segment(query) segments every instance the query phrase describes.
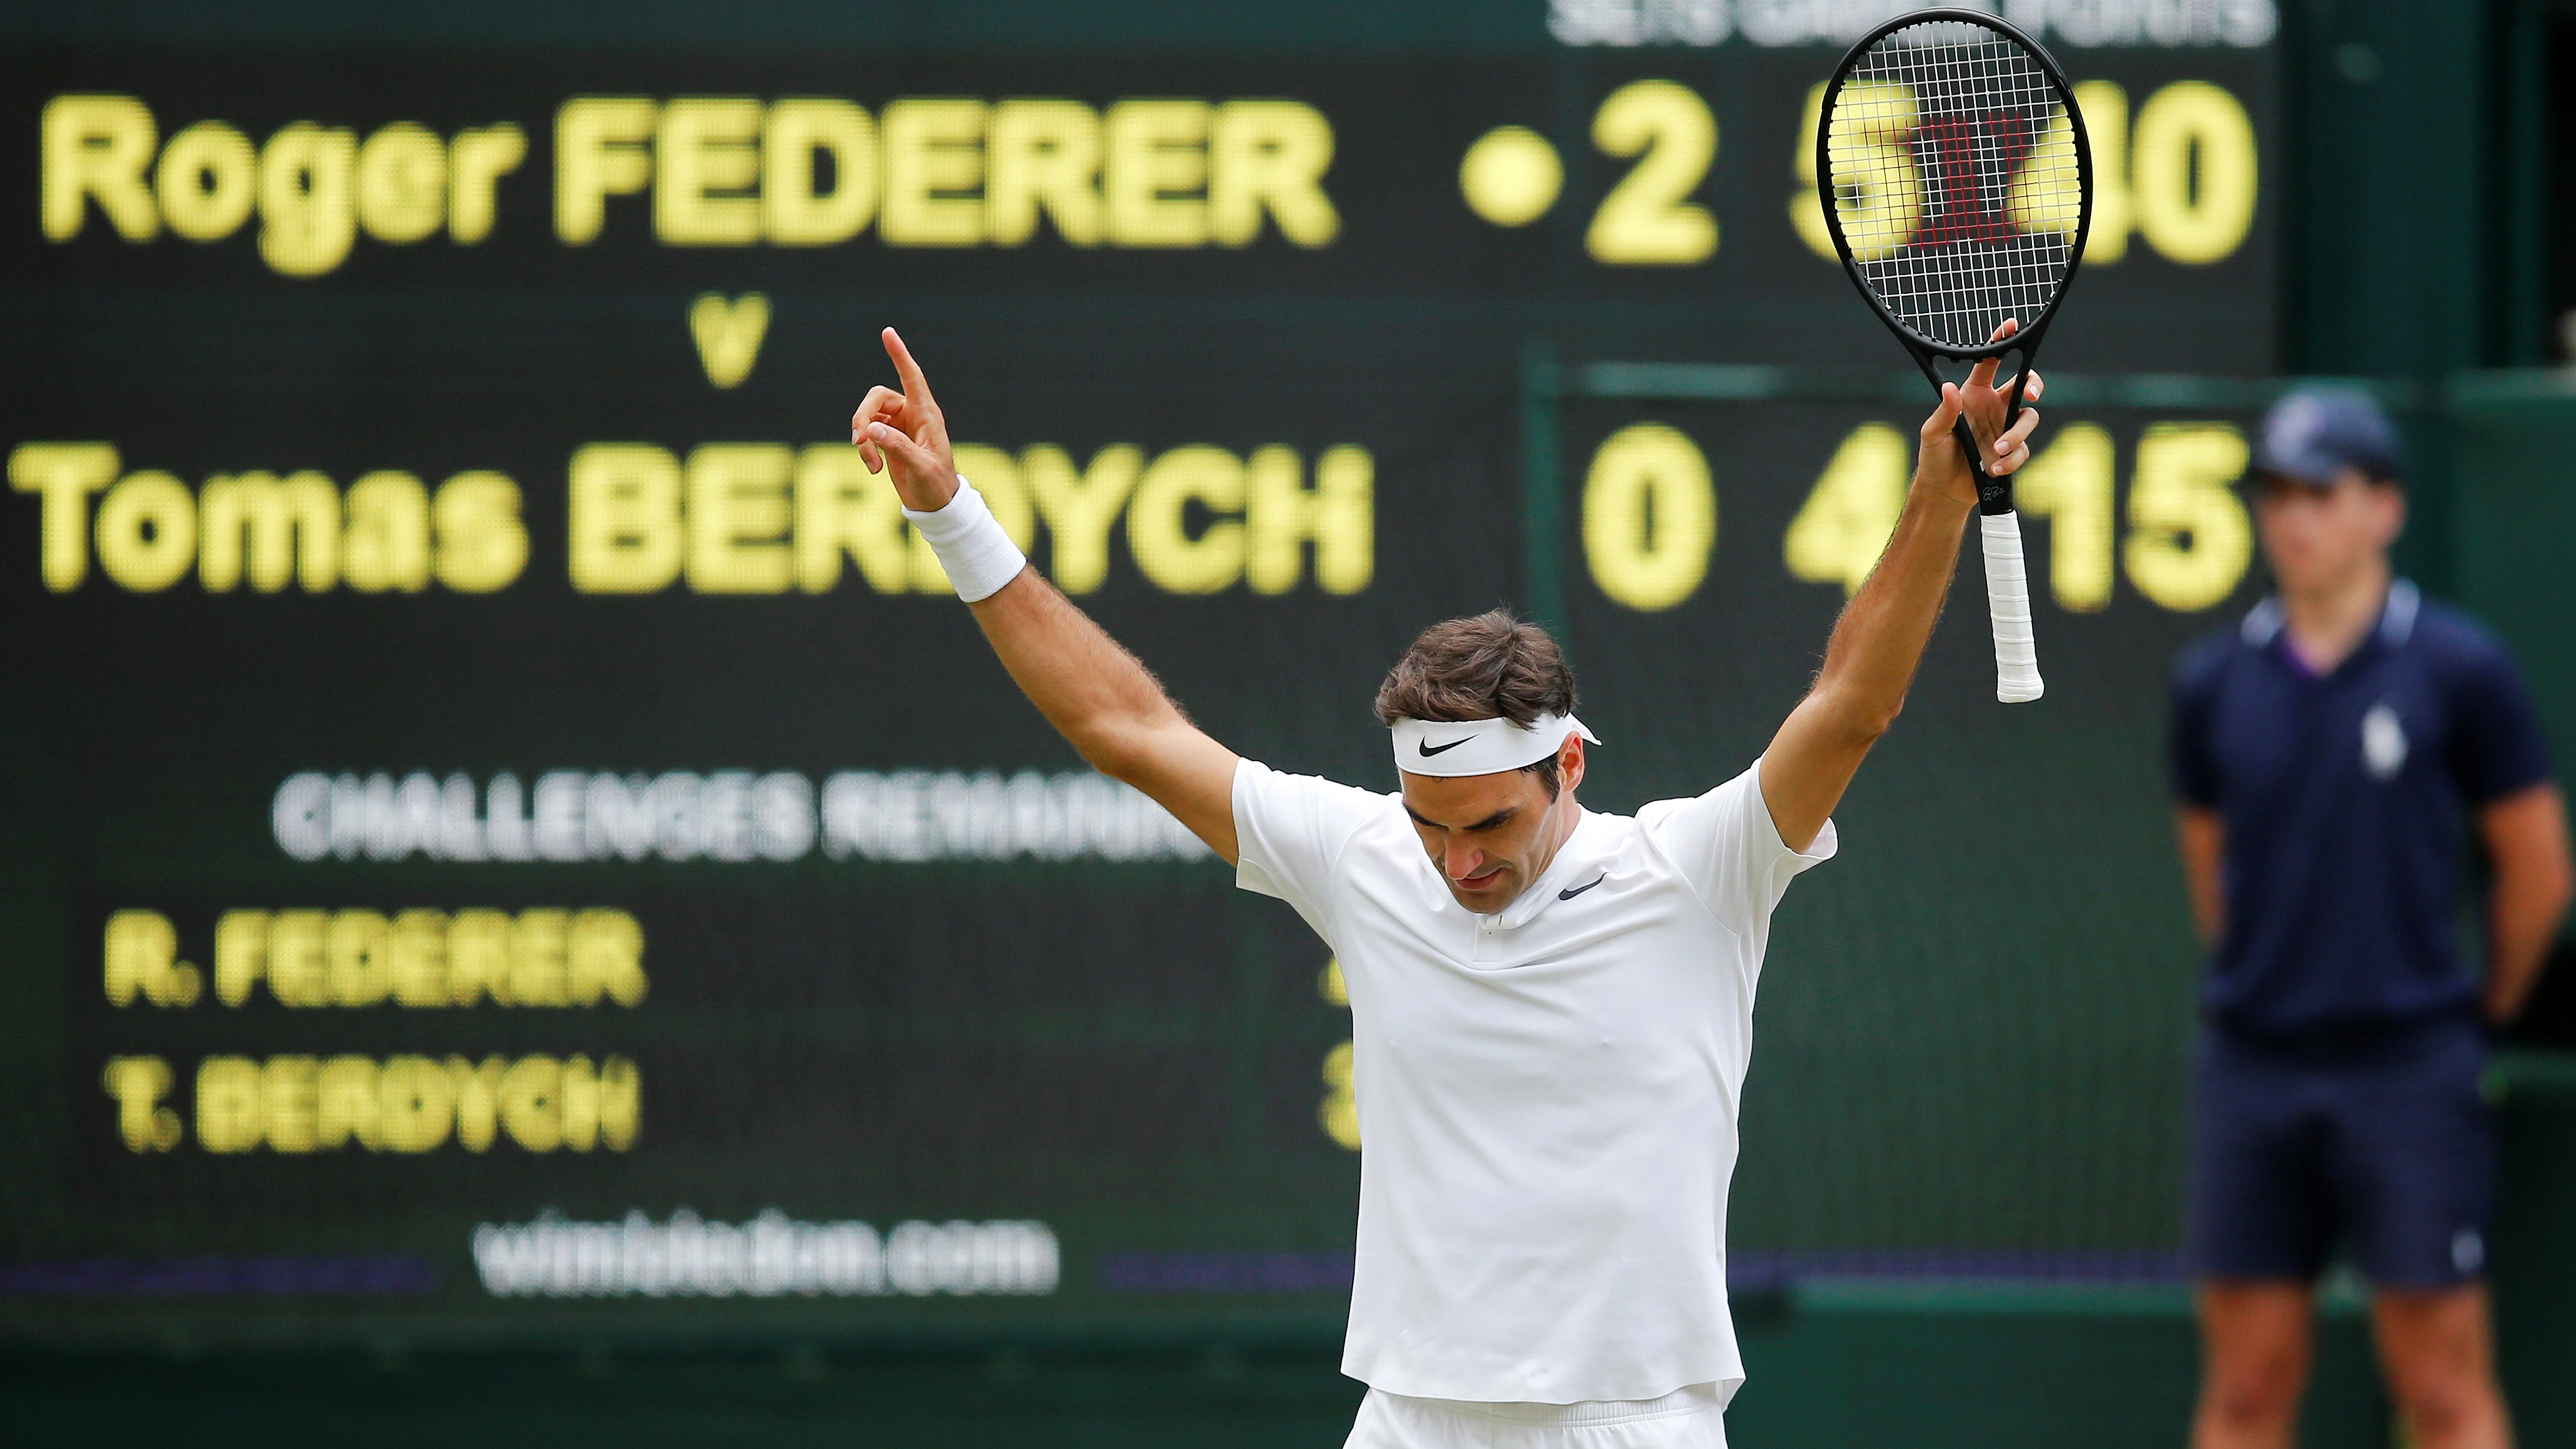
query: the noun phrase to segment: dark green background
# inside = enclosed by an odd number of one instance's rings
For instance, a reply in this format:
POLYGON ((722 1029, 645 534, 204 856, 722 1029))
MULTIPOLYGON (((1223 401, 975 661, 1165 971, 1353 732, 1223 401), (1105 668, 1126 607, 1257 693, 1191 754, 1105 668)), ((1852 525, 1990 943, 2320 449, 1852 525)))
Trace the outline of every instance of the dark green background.
MULTIPOLYGON (((19 144, 0 151, 5 273, 7 441, 96 438, 193 483, 216 471, 500 468, 526 490, 532 562, 493 597, 123 593, 102 578, 54 596, 37 579, 34 499, 0 499, 0 734, 11 799, 0 1107, 0 1263, 224 1253, 428 1253, 443 1285, 426 1300, 344 1303, 9 1301, 4 1322, 40 1339, 164 1329, 292 1341, 368 1323, 515 1336, 1128 1325, 1220 1315, 1290 1327, 1331 1321, 1336 1294, 1200 1299, 1113 1294, 1098 1256, 1132 1249, 1348 1250, 1356 1162, 1316 1128, 1320 1060, 1348 1026, 1313 990, 1325 952, 1281 906, 1235 893, 1218 865, 524 865, 294 863, 269 838, 269 796, 293 771, 774 769, 1073 769, 949 600, 873 595, 577 597, 564 578, 563 469, 587 441, 828 440, 882 365, 872 328, 903 326, 930 368, 961 440, 1013 446, 1364 444, 1377 460, 1377 573, 1363 595, 1162 597, 1112 543, 1112 580, 1087 605, 1227 744, 1281 767, 1391 784, 1367 697, 1413 630, 1439 616, 1528 599, 1519 356, 1538 337, 1564 357, 1792 362, 1880 375, 1902 359, 1834 269, 1799 248, 1786 221, 1797 106, 1833 59, 1825 49, 1549 53, 1542 38, 1430 55, 1408 43, 1063 48, 943 34, 911 51, 666 46, 642 28, 613 47, 475 49, 476 36, 121 47, 20 45, 0 59, 19 144), (1166 254, 1021 250, 670 251, 653 245, 640 199, 617 201, 598 245, 562 248, 548 225, 552 109, 577 92, 823 94, 1295 95, 1334 118, 1339 243, 1166 254), (36 232, 33 134, 44 96, 77 88, 140 94, 170 132, 188 121, 522 124, 531 146, 484 247, 370 243, 324 278, 278 278, 241 235, 212 247, 36 232), (125 1153, 96 1074, 104 1057, 283 1051, 626 1051, 644 1069, 645 1134, 630 1156, 219 1157, 125 1153), (621 905, 644 922, 654 994, 642 1008, 518 1013, 110 1008, 96 987, 99 925, 120 905, 169 911, 198 961, 225 906, 621 905), (497 1303, 480 1295, 464 1251, 474 1222, 687 1207, 715 1216, 1043 1218, 1065 1239, 1065 1288, 1051 1301, 685 1305, 497 1303), (1722 149, 1704 191, 1726 241, 1704 267, 1608 270, 1582 254, 1582 222, 1620 168, 1585 139, 1601 95, 1649 74, 1690 83, 1718 109, 1722 149), (1524 234, 1486 227, 1457 200, 1458 152, 1505 120, 1548 131, 1570 164, 1567 201, 1524 234), (758 368, 738 391, 706 386, 682 320, 692 294, 761 288, 777 310, 758 368)), ((1974 563, 1904 721, 1842 811, 1846 856, 1792 894, 1766 979, 1733 1235, 1747 1249, 2165 1250, 2174 1243, 2191 949, 2165 840, 2158 758, 2165 662, 2219 615, 2171 616, 2126 590, 2098 617, 2041 608, 2045 705, 1998 707, 1974 563)), ((1566 624, 1603 749, 1587 802, 1613 810, 1711 785, 1749 764, 1811 671, 1842 596, 1786 575, 1779 538, 1834 445, 1866 418, 1912 428, 1920 404, 1586 402, 1561 413, 1564 520, 1599 439, 1637 418, 1682 426, 1711 457, 1722 513, 1710 581, 1681 609, 1640 616, 1594 594, 1566 533, 1566 624)), ((2245 251, 2215 269, 2177 269, 2144 246, 2083 278, 2051 342, 2051 361, 2089 371, 2267 370, 2277 230, 2267 201, 2245 251)), ((2076 53, 2076 79, 2221 79, 2269 126, 2268 51, 2076 53)), ((2143 423, 2245 413, 2051 409, 2114 430, 2123 482, 2143 423)))

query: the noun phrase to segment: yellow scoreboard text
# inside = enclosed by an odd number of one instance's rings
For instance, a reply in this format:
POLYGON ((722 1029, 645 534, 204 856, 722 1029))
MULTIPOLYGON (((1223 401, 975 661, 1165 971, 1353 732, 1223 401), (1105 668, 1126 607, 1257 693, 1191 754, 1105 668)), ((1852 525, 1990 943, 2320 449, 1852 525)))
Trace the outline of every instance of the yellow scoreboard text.
MULTIPOLYGON (((265 1057, 208 1055, 196 1066, 191 1103, 195 1141, 207 1153, 300 1155, 357 1148, 376 1153, 423 1154, 450 1144, 481 1154, 504 1139, 531 1153, 629 1151, 641 1124, 641 1074, 631 1059, 611 1054, 595 1064, 585 1055, 504 1058, 284 1054, 265 1057)), ((134 1153, 171 1152, 186 1138, 188 1126, 170 1100, 177 1082, 171 1063, 158 1055, 111 1057, 102 1072, 101 1085, 116 1106, 120 1139, 134 1153)))

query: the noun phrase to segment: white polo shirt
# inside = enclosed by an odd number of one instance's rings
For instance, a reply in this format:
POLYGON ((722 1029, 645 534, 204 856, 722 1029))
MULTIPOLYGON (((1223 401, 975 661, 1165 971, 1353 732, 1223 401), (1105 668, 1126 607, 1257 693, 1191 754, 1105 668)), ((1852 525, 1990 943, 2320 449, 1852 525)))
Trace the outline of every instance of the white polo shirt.
POLYGON ((1784 846, 1760 793, 1757 765, 1701 797, 1650 803, 1633 818, 1585 812, 1555 860, 1522 896, 1495 917, 1470 913, 1448 893, 1395 794, 1375 794, 1245 761, 1232 784, 1241 887, 1287 900, 1336 952, 1353 1008, 1355 1090, 1363 1147, 1355 1281, 1343 1372, 1390 1394, 1469 1401, 1566 1403, 1655 1398, 1692 1384, 1716 1384, 1726 1397, 1744 1377, 1725 1298, 1725 1220, 1755 992, 1773 910, 1793 876, 1836 852, 1830 822, 1803 854, 1784 846))

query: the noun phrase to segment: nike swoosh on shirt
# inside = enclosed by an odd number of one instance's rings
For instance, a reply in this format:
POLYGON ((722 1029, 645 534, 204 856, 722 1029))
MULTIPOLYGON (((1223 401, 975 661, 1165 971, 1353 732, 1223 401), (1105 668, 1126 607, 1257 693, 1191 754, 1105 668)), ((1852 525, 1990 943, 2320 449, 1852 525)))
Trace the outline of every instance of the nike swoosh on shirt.
POLYGON ((1606 875, 1597 878, 1592 882, 1577 887, 1566 889, 1560 892, 1560 900, 1569 900, 1601 884, 1606 879, 1606 875))
POLYGON ((1468 736, 1459 740, 1435 746, 1426 740, 1420 742, 1418 748, 1421 756, 1427 758, 1432 757, 1470 742, 1475 736, 1468 736))

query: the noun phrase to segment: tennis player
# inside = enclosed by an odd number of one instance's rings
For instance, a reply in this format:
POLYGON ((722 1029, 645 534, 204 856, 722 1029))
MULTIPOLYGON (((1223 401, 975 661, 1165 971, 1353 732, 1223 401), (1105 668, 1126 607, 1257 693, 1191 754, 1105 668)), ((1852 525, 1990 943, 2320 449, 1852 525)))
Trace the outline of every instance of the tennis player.
POLYGON ((1724 1227, 1755 995, 1771 914, 1793 877, 1836 852, 1831 813, 1872 744, 1892 725, 1947 594, 1976 495, 1952 425, 1964 406, 2002 473, 2027 461, 2035 413, 1996 437, 2004 409, 1986 362, 1925 421, 1910 497, 1876 570, 1843 612, 1814 685, 1755 764, 1696 798, 1654 802, 1629 819, 1578 807, 1590 734, 1575 716, 1574 678, 1546 632, 1498 612, 1431 626, 1404 654, 1377 695, 1402 789, 1378 794, 1242 760, 1195 727, 1140 664, 1032 569, 952 462, 949 432, 920 369, 891 328, 882 335, 902 388, 872 387, 851 423, 869 468, 883 469, 1018 686, 1089 763, 1160 802, 1237 870, 1240 886, 1289 901, 1335 951, 1350 990, 1364 1159, 1345 1372, 1371 1386, 1348 1444, 1355 1449, 1652 1449, 1723 1446, 1722 1409, 1744 1376, 1725 1300, 1724 1227))

